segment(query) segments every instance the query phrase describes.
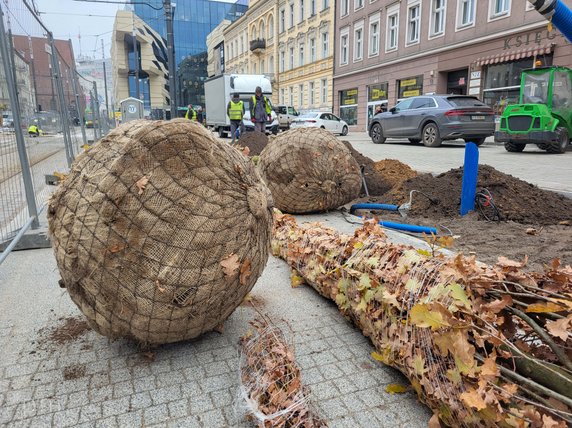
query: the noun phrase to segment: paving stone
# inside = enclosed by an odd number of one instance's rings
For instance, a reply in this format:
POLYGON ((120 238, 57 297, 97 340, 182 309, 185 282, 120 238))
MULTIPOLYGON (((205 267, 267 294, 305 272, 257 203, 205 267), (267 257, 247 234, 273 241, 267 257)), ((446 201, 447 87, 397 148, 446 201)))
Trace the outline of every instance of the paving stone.
POLYGON ((156 386, 156 381, 154 376, 146 376, 148 377, 143 377, 135 379, 132 381, 134 388, 135 392, 140 392, 152 390, 157 387, 156 386))
POLYGON ((103 414, 101 404, 91 404, 81 407, 79 421, 80 423, 91 422, 95 423, 96 420, 101 418, 103 414))
POLYGON ((29 362, 31 363, 18 364, 12 365, 5 368, 4 377, 7 378, 12 378, 32 374, 36 372, 38 368, 39 364, 38 362, 29 362))
POLYGON ((186 379, 182 371, 177 370, 172 372, 163 373, 159 376, 156 377, 157 383, 156 381, 158 387, 167 387, 187 382, 186 379))
POLYGON ((131 396, 130 407, 132 409, 143 409, 154 405, 149 392, 143 392, 141 393, 136 393, 131 396))
POLYGON ((143 420, 143 410, 136 410, 130 412, 118 415, 116 418, 120 427, 124 428, 125 427, 144 427, 143 420))
POLYGON ((197 396, 189 399, 190 414, 197 415, 206 411, 212 410, 215 406, 210 397, 211 396, 205 395, 197 396))
MULTIPOLYGON (((188 399, 182 399, 180 400, 172 401, 167 404, 168 409, 170 418, 174 419, 179 418, 185 417, 189 414, 189 410, 188 399)), ((216 403, 219 405, 221 403, 216 403)))
POLYGON ((181 393, 181 389, 179 385, 174 385, 174 386, 162 388, 155 389, 150 391, 150 395, 154 405, 165 403, 179 399, 182 395, 181 393))
POLYGON ((234 399, 234 395, 230 392, 231 388, 226 390, 220 390, 212 392, 210 394, 212 400, 216 405, 217 407, 222 408, 229 406, 232 406, 234 399))
POLYGON ((28 419, 36 415, 38 410, 37 404, 33 401, 29 401, 27 402, 21 403, 17 405, 16 411, 13 417, 14 420, 28 419))
POLYGON ((236 367, 231 368, 227 362, 228 361, 217 361, 219 362, 214 362, 206 366, 206 375, 210 377, 211 376, 225 374, 234 370, 236 370, 236 367))
POLYGON ((318 367, 316 367, 303 371, 302 374, 302 382, 305 384, 310 385, 324 381, 324 378, 318 367))
POLYGON ((91 402, 98 402, 110 400, 113 396, 113 388, 111 385, 107 385, 97 388, 90 388, 89 390, 91 402))
POLYGON ((72 426, 76 425, 79 419, 80 409, 76 408, 77 409, 70 409, 59 412, 54 413, 53 418, 53 425, 57 427, 65 427, 72 426))
POLYGON ((134 393, 134 388, 131 382, 132 381, 123 381, 125 382, 120 382, 113 385, 113 397, 115 398, 119 398, 124 396, 131 395, 134 393))
POLYGON ((181 385, 181 392, 182 396, 187 397, 194 397, 199 396, 205 394, 205 393, 202 389, 199 383, 194 381, 190 381, 192 382, 187 382, 181 385))
POLYGON ((199 381, 200 386, 204 392, 210 392, 226 388, 234 384, 236 380, 234 375, 233 377, 230 373, 225 374, 217 376, 213 376, 199 381))
POLYGON ((116 383, 128 380, 132 379, 131 378, 131 373, 129 369, 127 368, 119 368, 121 369, 110 370, 109 375, 111 383, 116 383))
POLYGON ((322 411, 323 411, 322 415, 327 419, 333 419, 348 415, 350 413, 340 398, 334 398, 329 400, 325 400, 317 404, 322 411))
POLYGON ((150 407, 144 410, 144 421, 145 425, 150 425, 165 422, 169 419, 169 414, 168 409, 166 404, 161 404, 159 405, 150 407))
POLYGON ((52 427, 52 424, 53 414, 44 414, 46 415, 42 415, 34 417, 28 420, 30 428, 47 428, 52 427))
POLYGON ((1 406, 0 409, 0 424, 5 425, 3 424, 7 424, 12 420, 16 410, 17 406, 18 405, 14 405, 12 406, 7 405, 5 406, 1 406))
POLYGON ((62 395, 64 396, 59 396, 37 400, 33 401, 37 407, 37 414, 39 415, 48 413, 52 413, 66 410, 67 399, 68 399, 67 395, 62 395))
POLYGON ((55 395, 56 391, 56 384, 52 383, 50 384, 39 385, 34 388, 33 399, 36 400, 49 397, 55 395))
MULTIPOLYGON (((331 428, 354 428, 360 426, 356 420, 351 416, 347 416, 345 417, 344 417, 328 421, 328 427, 331 428)), ((371 427, 375 426, 374 424, 370 424, 366 427, 371 427)))
POLYGON ((18 390, 27 388, 33 386, 35 383, 31 380, 33 379, 33 375, 23 375, 25 376, 21 376, 15 377, 10 379, 10 389, 13 390, 18 390))
POLYGON ((120 427, 123 428, 118 424, 117 419, 113 416, 111 416, 106 418, 97 420, 96 423, 95 427, 98 428, 116 428, 120 427))
POLYGON ((32 400, 34 391, 35 388, 29 387, 21 389, 9 391, 6 394, 6 405, 13 405, 24 402, 32 400))
POLYGON ((188 416, 183 418, 181 418, 174 420, 168 421, 167 426, 170 428, 202 428, 203 426, 196 416, 192 416, 188 416))
POLYGON ((337 388, 333 381, 326 381, 328 382, 323 382, 312 385, 311 390, 312 395, 315 399, 319 401, 329 399, 340 395, 340 391, 337 388))
POLYGON ((121 397, 123 398, 109 400, 102 403, 103 417, 115 416, 119 414, 126 413, 129 409, 130 397, 121 397))
POLYGON ((220 428, 229 426, 221 409, 215 409, 210 411, 197 415, 198 419, 202 422, 205 427, 214 428, 220 428))

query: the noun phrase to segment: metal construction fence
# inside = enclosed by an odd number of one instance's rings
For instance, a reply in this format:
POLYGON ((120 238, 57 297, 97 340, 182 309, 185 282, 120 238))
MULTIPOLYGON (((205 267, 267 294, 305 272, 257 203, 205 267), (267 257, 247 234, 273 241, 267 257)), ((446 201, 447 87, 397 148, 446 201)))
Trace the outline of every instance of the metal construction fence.
POLYGON ((0 123, 0 244, 4 250, 0 254, 0 264, 27 230, 39 228, 39 215, 45 206, 53 189, 50 178, 67 172, 76 156, 91 142, 98 139, 110 129, 111 121, 99 114, 100 109, 99 94, 103 94, 103 88, 98 88, 95 82, 88 81, 77 72, 71 40, 55 40, 51 32, 42 22, 33 4, 25 0, 0 1, 0 56, 2 63, 0 70, 0 109, 2 116, 0 123))

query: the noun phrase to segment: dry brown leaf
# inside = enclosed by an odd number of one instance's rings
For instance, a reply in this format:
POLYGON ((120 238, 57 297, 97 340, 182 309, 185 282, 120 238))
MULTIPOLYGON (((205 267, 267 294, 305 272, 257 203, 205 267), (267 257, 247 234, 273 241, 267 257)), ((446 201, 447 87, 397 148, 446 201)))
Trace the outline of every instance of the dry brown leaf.
POLYGON ((510 296, 506 295, 504 296, 503 296, 501 300, 495 300, 485 305, 483 305, 483 310, 492 312, 493 314, 497 314, 507 306, 512 305, 512 299, 510 296))
POLYGON ((428 428, 441 428, 441 426, 438 415, 437 414, 433 414, 428 423, 428 428))
POLYGON ((498 258, 497 265, 503 267, 517 268, 521 268, 525 266, 528 260, 527 256, 522 262, 517 262, 509 259, 503 256, 499 256, 498 258))
POLYGON ((538 230, 534 228, 528 228, 525 230, 526 234, 531 235, 536 235, 538 232, 538 230))
POLYGON ((561 306, 551 302, 545 302, 539 303, 529 305, 526 309, 526 313, 539 313, 560 312, 566 309, 561 306))
POLYGON ((225 276, 233 276, 237 270, 238 270, 240 265, 238 255, 231 253, 231 254, 221 261, 220 264, 222 266, 225 276))
POLYGON ((127 248, 127 244, 123 243, 124 244, 116 244, 109 248, 108 249, 109 252, 112 253, 116 253, 121 251, 127 248))
POLYGON ((250 153, 250 148, 248 147, 244 147, 242 151, 242 153, 246 156, 248 156, 250 153))
POLYGON ((145 190, 146 186, 147 185, 149 180, 148 177, 144 176, 143 177, 139 179, 136 183, 137 188, 139 189, 138 192, 139 195, 142 195, 144 190, 145 190))
POLYGON ((571 222, 568 220, 563 220, 565 221, 561 221, 557 224, 561 225, 565 225, 567 226, 571 225, 571 222))
POLYGON ((461 400, 467 405, 476 409, 476 410, 480 410, 484 409, 488 406, 480 395, 478 391, 473 389, 465 392, 460 395, 461 400))
POLYGON ((251 274, 251 261, 247 258, 242 265, 240 267, 240 278, 239 280, 241 285, 245 285, 247 281, 251 274))
POLYGON ((568 340, 569 332, 569 327, 572 316, 572 314, 566 318, 563 318, 556 321, 550 321, 550 320, 546 322, 546 327, 548 331, 551 335, 559 338, 564 341, 568 340))
POLYGON ((547 415, 542 415, 543 428, 566 428, 566 423, 563 421, 557 421, 555 420, 551 417, 547 415))
POLYGON ((492 355, 485 359, 484 363, 481 367, 481 377, 487 380, 492 380, 498 377, 500 372, 498 367, 496 363, 496 355, 492 355))

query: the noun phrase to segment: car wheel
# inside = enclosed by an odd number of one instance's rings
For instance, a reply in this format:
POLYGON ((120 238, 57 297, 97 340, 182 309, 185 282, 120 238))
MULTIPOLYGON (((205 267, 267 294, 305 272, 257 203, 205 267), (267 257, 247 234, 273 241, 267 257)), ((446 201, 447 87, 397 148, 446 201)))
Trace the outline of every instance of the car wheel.
POLYGON ((225 132, 223 128, 224 127, 219 127, 218 130, 218 134, 220 138, 225 138, 226 133, 225 132))
POLYGON ((418 144, 421 140, 416 138, 409 138, 408 141, 409 139, 410 143, 414 144, 418 144))
POLYGON ((540 143, 536 145, 538 146, 537 147, 542 150, 548 150, 549 144, 547 143, 540 143))
POLYGON ((275 127, 272 129, 272 133, 273 135, 277 135, 278 133, 278 127, 275 127))
POLYGON ((556 130, 557 137, 557 141, 550 143, 546 149, 548 153, 561 154, 565 152, 570 141, 567 129, 563 127, 558 127, 556 130))
POLYGON ((342 130, 342 131, 341 135, 344 136, 346 136, 348 133, 348 127, 346 126, 344 126, 342 130))
POLYGON ((505 146, 505 150, 509 152, 522 152, 526 146, 526 144, 522 144, 510 142, 507 142, 503 145, 505 146))
POLYGON ((464 139, 465 143, 467 143, 471 142, 477 145, 477 146, 481 146, 485 142, 485 138, 483 137, 477 137, 473 138, 466 138, 464 139))
POLYGON ((422 138, 423 144, 427 147, 437 147, 441 145, 441 139, 440 135, 439 130, 436 124, 430 121, 423 129, 422 134, 422 138))
POLYGON ((383 133, 381 125, 379 123, 375 123, 374 125, 373 123, 370 133, 370 135, 374 144, 380 144, 384 143, 386 139, 383 137, 383 133))

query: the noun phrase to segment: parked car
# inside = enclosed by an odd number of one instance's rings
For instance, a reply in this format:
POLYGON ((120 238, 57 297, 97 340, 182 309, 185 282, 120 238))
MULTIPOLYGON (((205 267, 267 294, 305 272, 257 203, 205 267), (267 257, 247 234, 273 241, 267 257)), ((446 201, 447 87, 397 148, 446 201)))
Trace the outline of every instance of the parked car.
POLYGON ((486 138, 493 135, 495 130, 494 113, 492 109, 473 96, 455 95, 427 95, 408 98, 403 100, 387 112, 376 114, 369 125, 369 134, 373 142, 377 144, 385 143, 386 138, 408 138, 410 142, 415 143, 421 142, 428 147, 439 147, 443 140, 463 139, 467 142, 473 142, 478 145, 483 144, 486 138))
POLYGON ((274 111, 278 114, 279 125, 281 129, 288 129, 294 119, 299 116, 299 112, 298 112, 291 106, 282 105, 274 106, 274 111))
POLYGON ((338 133, 343 136, 348 135, 348 124, 333 114, 325 112, 309 112, 301 115, 296 119, 293 120, 290 126, 292 129, 306 127, 311 127, 322 128, 334 133, 338 133))

